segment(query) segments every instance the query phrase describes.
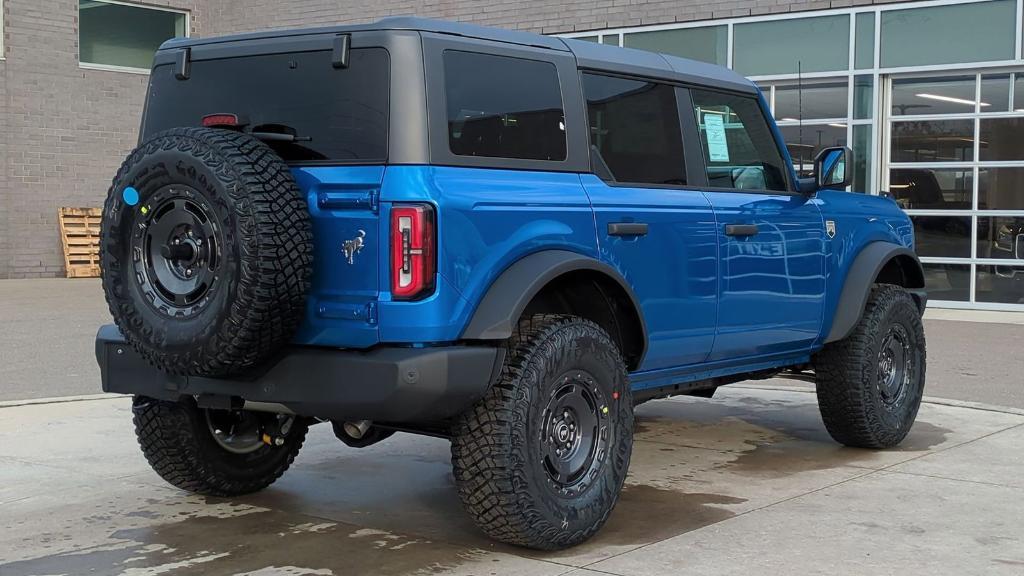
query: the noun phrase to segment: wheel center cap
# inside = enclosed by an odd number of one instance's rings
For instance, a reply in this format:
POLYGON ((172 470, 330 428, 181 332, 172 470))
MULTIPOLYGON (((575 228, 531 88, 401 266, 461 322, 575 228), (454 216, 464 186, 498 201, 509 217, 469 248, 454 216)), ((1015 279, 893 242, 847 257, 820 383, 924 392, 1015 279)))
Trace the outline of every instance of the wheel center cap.
POLYGON ((559 442, 564 442, 568 441, 570 434, 570 430, 567 424, 561 423, 556 430, 556 434, 559 442))

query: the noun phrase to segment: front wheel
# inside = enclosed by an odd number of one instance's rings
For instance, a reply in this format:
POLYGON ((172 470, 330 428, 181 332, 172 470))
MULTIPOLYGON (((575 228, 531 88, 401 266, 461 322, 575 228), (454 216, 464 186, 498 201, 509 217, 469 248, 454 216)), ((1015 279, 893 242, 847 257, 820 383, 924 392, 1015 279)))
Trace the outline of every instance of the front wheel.
POLYGON ((454 476, 465 508, 484 532, 498 541, 537 549, 552 550, 576 545, 594 535, 607 520, 618 498, 626 476, 632 448, 633 412, 626 368, 618 348, 605 331, 592 322, 577 317, 553 315, 535 315, 522 321, 508 344, 507 356, 500 377, 481 401, 458 419, 451 442, 454 476))
POLYGON ((240 411, 215 410, 199 408, 191 398, 176 402, 163 401, 137 396, 133 399, 133 411, 136 434, 144 455, 154 471, 170 484, 188 491, 209 496, 234 496, 251 493, 269 486, 286 471, 298 453, 304 441, 308 427, 306 420, 296 416, 240 411))
POLYGON ((863 314, 853 332, 843 340, 826 345, 815 357, 816 387, 820 411, 827 430, 836 441, 849 446, 867 448, 887 448, 899 444, 906 436, 915 420, 923 395, 926 367, 926 352, 924 331, 919 311, 911 295, 900 287, 892 285, 878 285, 873 288, 863 314))

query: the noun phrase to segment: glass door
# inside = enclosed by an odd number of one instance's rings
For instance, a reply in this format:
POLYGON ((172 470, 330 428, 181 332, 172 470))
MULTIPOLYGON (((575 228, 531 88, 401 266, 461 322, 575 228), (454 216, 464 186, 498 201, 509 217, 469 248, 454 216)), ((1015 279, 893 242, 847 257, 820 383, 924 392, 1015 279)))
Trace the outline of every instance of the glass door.
POLYGON ((910 215, 915 227, 918 253, 924 265, 930 298, 936 305, 998 309, 1024 309, 1024 137, 1024 71, 886 77, 883 108, 884 143, 882 185, 910 215))

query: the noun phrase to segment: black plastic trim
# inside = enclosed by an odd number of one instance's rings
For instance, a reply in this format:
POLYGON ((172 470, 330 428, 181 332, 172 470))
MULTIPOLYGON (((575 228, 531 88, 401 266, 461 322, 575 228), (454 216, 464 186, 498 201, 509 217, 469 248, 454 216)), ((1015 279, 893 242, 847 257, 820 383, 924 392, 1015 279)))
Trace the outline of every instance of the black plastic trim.
MULTIPOLYGON (((863 313, 873 284, 884 266, 895 257, 906 256, 911 257, 920 269, 921 265, 916 254, 910 249, 891 242, 877 241, 869 244, 857 255, 849 269, 834 314, 831 328, 825 342, 840 341, 852 332, 863 313)), ((920 289, 924 286, 911 286, 911 293, 914 294, 922 314, 928 297, 920 289)))
POLYGON ((503 272, 491 285, 462 334, 462 338, 472 340, 502 340, 510 337, 518 320, 529 303, 549 282, 566 273, 578 270, 591 270, 602 273, 619 284, 629 297, 640 321, 643 338, 642 347, 637 363, 641 364, 647 345, 647 330, 640 303, 628 282, 612 267, 595 259, 565 250, 548 250, 529 255, 517 261, 503 272))
POLYGON ((343 350, 296 346, 289 348, 252 375, 227 379, 168 375, 151 366, 128 345, 114 324, 100 327, 96 340, 96 355, 104 391, 140 395, 166 400, 177 400, 185 396, 203 396, 280 404, 303 416, 337 419, 362 419, 406 425, 442 422, 457 415, 481 398, 490 386, 504 356, 499 347, 482 345, 415 348, 382 347, 366 351, 343 350))

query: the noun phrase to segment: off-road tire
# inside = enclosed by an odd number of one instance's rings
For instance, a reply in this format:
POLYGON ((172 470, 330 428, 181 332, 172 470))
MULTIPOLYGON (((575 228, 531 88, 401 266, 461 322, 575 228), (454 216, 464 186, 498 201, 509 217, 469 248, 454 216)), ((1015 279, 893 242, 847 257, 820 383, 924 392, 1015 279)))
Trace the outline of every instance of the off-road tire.
POLYGON ((901 287, 881 284, 873 287, 862 316, 851 334, 842 340, 828 344, 815 357, 816 389, 820 412, 826 428, 834 440, 847 446, 873 449, 893 447, 901 442, 908 433, 916 417, 922 399, 926 369, 926 349, 924 332, 919 310, 912 296, 901 287), (905 393, 889 403, 885 400, 880 369, 883 342, 891 329, 906 335, 910 361, 905 393))
POLYGON ((304 316, 312 268, 312 232, 307 203, 284 161, 260 140, 243 133, 211 128, 175 128, 156 134, 138 146, 123 163, 113 181, 103 209, 100 256, 104 293, 114 321, 133 348, 152 364, 166 373, 217 376, 240 373, 269 357, 290 340, 304 316), (146 274, 157 267, 146 266, 143 255, 158 260, 139 246, 146 246, 147 220, 157 217, 154 211, 178 195, 208 209, 210 237, 206 245, 212 256, 198 262, 196 273, 209 274, 209 287, 193 302, 176 307, 146 274))
POLYGON ((229 452, 217 444, 208 427, 203 411, 190 398, 179 402, 164 401, 136 396, 133 400, 133 420, 138 441, 145 457, 155 472, 167 482, 181 489, 202 495, 228 497, 256 492, 272 484, 288 469, 302 447, 308 428, 307 421, 297 417, 280 446, 265 445, 248 454, 237 454, 229 452))
POLYGON ((484 533, 504 543, 545 550, 561 549, 581 543, 596 533, 608 518, 617 501, 627 473, 632 448, 633 428, 632 403, 626 367, 618 348, 606 332, 592 322, 576 317, 556 315, 536 315, 522 320, 506 346, 506 357, 500 376, 482 400, 458 418, 453 430, 452 457, 455 481, 464 507, 484 533), (539 447, 547 396, 565 385, 563 377, 579 370, 594 377, 586 385, 600 389, 600 398, 607 398, 606 441, 597 468, 583 476, 593 480, 576 490, 557 486, 547 475, 539 447))

